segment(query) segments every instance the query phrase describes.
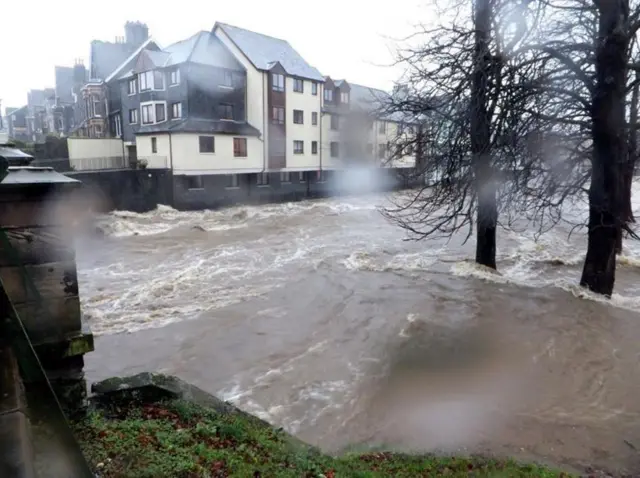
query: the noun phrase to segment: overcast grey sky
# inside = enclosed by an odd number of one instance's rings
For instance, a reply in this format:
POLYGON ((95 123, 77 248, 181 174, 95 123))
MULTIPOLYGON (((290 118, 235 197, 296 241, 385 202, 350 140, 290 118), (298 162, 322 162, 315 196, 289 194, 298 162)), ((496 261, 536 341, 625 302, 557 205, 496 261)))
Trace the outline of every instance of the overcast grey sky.
POLYGON ((27 91, 33 88, 54 87, 54 65, 72 66, 75 58, 82 58, 88 66, 89 43, 93 39, 113 41, 115 37, 124 35, 124 23, 129 20, 145 22, 149 27, 150 35, 163 46, 185 38, 201 30, 211 30, 216 20, 287 40, 305 59, 326 75, 379 88, 389 88, 401 72, 399 68, 376 66, 391 64, 394 39, 409 35, 417 22, 428 22, 430 9, 424 0, 401 0, 373 2, 369 0, 328 0, 309 2, 298 0, 181 0, 164 2, 144 0, 109 0, 102 2, 71 0, 3 0, 0 24, 0 97, 3 107, 25 105, 27 91))

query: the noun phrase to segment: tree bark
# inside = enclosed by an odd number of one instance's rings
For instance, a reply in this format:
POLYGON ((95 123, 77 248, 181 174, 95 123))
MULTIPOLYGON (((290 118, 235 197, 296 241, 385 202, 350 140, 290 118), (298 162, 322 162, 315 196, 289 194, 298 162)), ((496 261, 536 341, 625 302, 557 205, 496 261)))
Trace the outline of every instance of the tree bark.
POLYGON ((471 89, 471 146, 472 158, 475 176, 477 199, 477 225, 476 262, 485 266, 496 269, 496 246, 497 206, 495 185, 493 181, 493 177, 490 153, 490 122, 488 110, 488 82, 490 70, 490 54, 489 45, 491 25, 491 13, 490 0, 476 0, 474 21, 475 31, 474 68, 471 89))
POLYGON ((593 149, 591 180, 589 195, 588 247, 581 280, 581 285, 597 293, 611 297, 615 281, 615 258, 616 246, 622 224, 622 192, 620 174, 626 157, 625 108, 625 97, 627 58, 626 54, 629 41, 627 32, 629 15, 629 0, 593 1, 599 12, 599 21, 595 63, 596 81, 592 94, 592 127, 593 149))

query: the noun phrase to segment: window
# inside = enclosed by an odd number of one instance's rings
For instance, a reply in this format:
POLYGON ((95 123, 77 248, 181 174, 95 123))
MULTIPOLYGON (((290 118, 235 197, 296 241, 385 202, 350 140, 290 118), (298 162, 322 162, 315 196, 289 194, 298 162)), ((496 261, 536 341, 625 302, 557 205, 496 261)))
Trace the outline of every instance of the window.
POLYGON ((378 157, 381 159, 385 158, 386 152, 386 145, 384 144, 379 144, 378 147, 378 157))
POLYGON ((131 95, 135 94, 136 92, 136 80, 137 79, 133 78, 128 81, 128 94, 131 95))
POLYGON ((239 186, 239 179, 238 175, 234 174, 230 174, 232 175, 227 175, 227 188, 238 188, 239 186))
POLYGON ((316 96, 318 93, 318 83, 314 82, 312 82, 312 95, 316 96))
POLYGON ((281 172, 280 175, 280 182, 283 183, 290 183, 291 181, 291 176, 290 172, 281 172))
POLYGON ((304 152, 304 142, 300 140, 294 140, 293 143, 293 153, 296 154, 303 154, 304 152))
POLYGON ((293 110, 293 123, 296 124, 303 124, 303 111, 301 110, 293 110))
POLYGON ((147 71, 138 75, 139 81, 139 91, 144 91, 152 89, 153 73, 152 71, 147 71))
POLYGON ((162 71, 158 71, 156 70, 154 71, 153 72, 153 89, 158 90, 163 90, 164 88, 164 76, 162 71))
POLYGON ((312 112, 312 125, 318 125, 318 113, 316 112, 312 112))
POLYGON ((311 146, 311 153, 314 154, 318 154, 318 142, 316 141, 312 141, 311 146))
POLYGON ((175 86, 173 85, 178 85, 180 82, 180 70, 177 68, 170 71, 170 85, 175 86))
POLYGON ((137 124, 138 122, 138 110, 136 109, 130 109, 129 112, 129 123, 132 124, 137 124))
POLYGON ((172 111, 172 119, 178 119, 182 117, 182 106, 181 102, 175 102, 177 103, 172 103, 171 107, 172 111))
POLYGON ((336 115, 331 115, 330 118, 330 129, 333 130, 338 130, 339 128, 339 117, 336 115))
POLYGON ((119 113, 115 118, 115 133, 116 137, 120 137, 122 134, 121 123, 121 119, 119 113))
POLYGON ((223 79, 222 86, 232 88, 233 86, 233 73, 230 71, 224 71, 223 75, 223 79))
POLYGON ((166 120, 166 116, 165 105, 164 103, 156 103, 155 106, 155 122, 157 123, 162 122, 166 120))
POLYGON ((298 179, 300 183, 305 183, 306 181, 305 172, 299 172, 298 175, 298 179))
POLYGON ((154 123, 154 113, 153 106, 155 105, 149 104, 141 106, 142 112, 142 123, 145 124, 150 124, 154 123))
POLYGON ((275 124, 284 124, 285 118, 285 109, 281 107, 273 107, 272 110, 272 123, 275 124))
POLYGON ((199 136, 199 153, 215 153, 214 137, 212 136, 199 136))
POLYGON ((233 147, 234 157, 247 157, 247 138, 233 138, 233 147))
POLYGON ((339 143, 337 142, 331 142, 330 145, 330 156, 334 158, 337 158, 339 155, 339 143))
POLYGON ((333 100, 333 90, 329 89, 325 89, 324 92, 324 100, 327 102, 332 102, 333 100))
POLYGON ((269 177, 268 173, 258 173, 257 176, 257 185, 260 186, 268 186, 269 184, 269 177))
POLYGON ((155 137, 151 137, 151 150, 152 154, 157 154, 157 138, 155 137))
POLYGON ((273 75, 272 73, 272 89, 275 91, 284 92, 285 90, 285 78, 283 74, 278 74, 274 73, 273 75))
POLYGON ((341 95, 341 103, 348 104, 349 102, 349 93, 347 92, 342 92, 341 95))
POLYGON ((233 105, 229 104, 220 104, 220 118, 226 120, 233 120, 234 118, 234 112, 233 105))
POLYGON ((184 176, 187 190, 188 189, 203 189, 203 184, 202 177, 198 175, 194 175, 196 176, 184 176))
POLYGON ((301 79, 294 78, 293 83, 293 91, 296 92, 303 93, 304 89, 304 81, 301 79))
POLYGON ((380 134, 384 134, 386 131, 386 122, 382 121, 380 121, 379 126, 379 132, 380 134))

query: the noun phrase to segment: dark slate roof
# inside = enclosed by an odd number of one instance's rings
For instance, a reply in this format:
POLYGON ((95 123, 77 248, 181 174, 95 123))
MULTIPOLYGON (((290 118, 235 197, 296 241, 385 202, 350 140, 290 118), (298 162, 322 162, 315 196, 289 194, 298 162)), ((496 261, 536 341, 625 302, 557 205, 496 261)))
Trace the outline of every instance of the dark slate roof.
POLYGON ((6 159, 9 163, 9 165, 28 165, 34 158, 30 155, 24 152, 17 148, 9 146, 0 146, 0 158, 6 159))
MULTIPOLYGON (((388 105, 392 98, 390 94, 382 90, 361 85, 350 83, 350 103, 352 108, 358 108, 369 113, 375 114, 384 110, 385 106, 388 105)), ((402 112, 393 112, 388 114, 382 114, 380 118, 384 120, 399 122, 405 122, 410 123, 416 121, 412 116, 403 114, 402 112)))
POLYGON ((95 40, 91 42, 90 53, 90 79, 105 79, 129 57, 139 46, 131 44, 106 42, 95 40))
POLYGON ((180 120, 171 120, 155 125, 141 126, 136 132, 136 134, 166 133, 173 132, 220 134, 233 134, 249 136, 260 136, 259 130, 244 122, 231 121, 225 120, 216 120, 189 118, 180 120))
POLYGON ((289 75, 296 76, 321 82, 325 80, 318 70, 306 62, 302 57, 287 41, 218 22, 214 27, 222 29, 258 70, 269 70, 275 62, 279 62, 289 75))
POLYGON ((59 173, 48 167, 9 167, 7 176, 0 182, 0 186, 11 185, 42 184, 72 184, 79 185, 80 181, 70 178, 59 173))
POLYGON ((168 67, 189 61, 194 63, 231 69, 244 70, 242 66, 233 55, 222 43, 217 37, 210 32, 206 31, 202 31, 184 40, 171 45, 162 51, 170 54, 164 66, 168 67))
POLYGON ((74 71, 73 67, 55 66, 55 95, 61 103, 73 104, 73 98, 72 94, 74 85, 74 71))

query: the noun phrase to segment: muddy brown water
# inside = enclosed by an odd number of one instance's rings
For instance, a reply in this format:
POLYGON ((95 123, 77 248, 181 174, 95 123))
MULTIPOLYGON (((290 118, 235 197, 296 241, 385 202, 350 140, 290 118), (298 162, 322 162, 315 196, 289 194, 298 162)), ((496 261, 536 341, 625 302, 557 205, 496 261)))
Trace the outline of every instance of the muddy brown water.
POLYGON ((85 357, 88 380, 153 370, 177 375, 331 452, 349 447, 382 446, 393 449, 494 453, 575 466, 590 464, 640 476, 640 421, 640 246, 629 242, 620 261, 615 297, 609 303, 586 295, 574 286, 579 281, 585 238, 560 227, 536 241, 531 233, 500 232, 498 276, 472 265, 473 244, 462 245, 462 237, 450 241, 406 242, 402 231, 387 222, 375 208, 387 199, 375 195, 288 204, 234 208, 221 211, 179 212, 163 207, 146 214, 116 212, 99 220, 105 238, 85 237, 77 242, 83 313, 96 335, 96 351, 85 357))

